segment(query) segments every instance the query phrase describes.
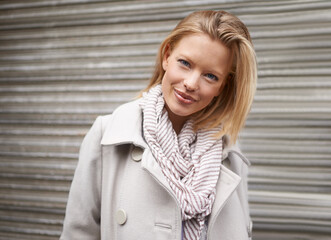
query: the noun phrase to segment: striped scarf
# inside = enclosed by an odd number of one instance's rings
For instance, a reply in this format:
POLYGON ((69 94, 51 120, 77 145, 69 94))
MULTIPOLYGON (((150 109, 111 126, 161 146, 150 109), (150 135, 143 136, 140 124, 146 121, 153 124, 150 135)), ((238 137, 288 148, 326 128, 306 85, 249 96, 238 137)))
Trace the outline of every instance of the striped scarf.
POLYGON ((179 135, 177 136, 168 117, 167 112, 164 107, 164 100, 162 94, 161 85, 157 85, 147 93, 144 93, 143 98, 140 104, 143 110, 143 130, 144 136, 153 154, 176 197, 181 207, 182 219, 184 223, 183 235, 183 240, 199 240, 205 223, 206 217, 210 214, 215 198, 216 184, 219 176, 222 152, 222 140, 213 138, 213 135, 221 129, 219 128, 208 130, 204 129, 194 132, 192 120, 188 120, 184 125, 179 135))

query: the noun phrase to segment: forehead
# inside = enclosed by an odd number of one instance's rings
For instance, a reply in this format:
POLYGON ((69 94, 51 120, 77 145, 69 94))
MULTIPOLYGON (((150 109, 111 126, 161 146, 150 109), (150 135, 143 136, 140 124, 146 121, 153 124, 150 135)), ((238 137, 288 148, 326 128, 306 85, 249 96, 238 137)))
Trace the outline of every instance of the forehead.
POLYGON ((228 67, 230 60, 230 51, 221 41, 212 39, 206 34, 200 33, 198 34, 191 34, 183 37, 176 45, 172 52, 175 56, 179 56, 188 58, 195 64, 201 65, 201 67, 216 68, 223 71, 228 67))

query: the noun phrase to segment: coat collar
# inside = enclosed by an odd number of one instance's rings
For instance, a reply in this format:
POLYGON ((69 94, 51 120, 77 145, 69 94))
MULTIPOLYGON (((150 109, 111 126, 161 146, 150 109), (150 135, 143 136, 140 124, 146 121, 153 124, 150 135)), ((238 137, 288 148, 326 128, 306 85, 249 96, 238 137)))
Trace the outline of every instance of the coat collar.
POLYGON ((139 105, 140 99, 131 102, 127 103, 121 106, 114 111, 111 118, 111 122, 107 124, 101 143, 103 145, 118 145, 131 143, 144 149, 148 146, 143 138, 142 125, 142 110, 139 105))

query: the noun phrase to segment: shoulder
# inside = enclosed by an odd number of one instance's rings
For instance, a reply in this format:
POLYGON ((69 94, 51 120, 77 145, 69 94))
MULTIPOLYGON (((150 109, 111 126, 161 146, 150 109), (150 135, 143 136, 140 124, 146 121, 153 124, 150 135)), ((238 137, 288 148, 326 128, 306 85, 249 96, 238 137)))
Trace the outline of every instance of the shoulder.
POLYGON ((248 172, 248 169, 251 164, 247 157, 243 154, 238 145, 238 144, 231 145, 229 140, 227 137, 223 137, 224 148, 223 149, 223 165, 227 166, 228 168, 241 177, 245 178, 248 172))
POLYGON ((128 119, 132 118, 133 115, 139 115, 141 111, 139 104, 140 100, 141 99, 138 99, 133 101, 125 103, 121 105, 114 110, 112 114, 102 115, 103 116, 98 116, 95 122, 101 125, 102 131, 103 133, 106 129, 108 125, 109 126, 114 120, 118 120, 122 121, 123 124, 125 124, 125 120, 128 119))
MULTIPOLYGON (((123 104, 116 108, 112 114, 111 113, 112 118, 121 118, 132 117, 133 114, 140 114, 141 110, 139 103, 140 104, 141 99, 136 99, 136 100, 123 104)), ((105 119, 106 120, 110 118, 107 114, 106 116, 103 116, 105 119)))
POLYGON ((131 101, 119 106, 119 107, 115 109, 113 113, 114 115, 119 114, 131 114, 131 111, 136 111, 141 109, 139 103, 140 105, 141 99, 140 97, 139 99, 138 99, 131 101))
POLYGON ((222 158, 223 160, 228 159, 232 161, 245 163, 248 167, 250 165, 250 161, 246 158, 240 149, 238 145, 239 144, 231 144, 231 142, 228 136, 226 135, 224 135, 222 141, 223 139, 223 154, 222 158))

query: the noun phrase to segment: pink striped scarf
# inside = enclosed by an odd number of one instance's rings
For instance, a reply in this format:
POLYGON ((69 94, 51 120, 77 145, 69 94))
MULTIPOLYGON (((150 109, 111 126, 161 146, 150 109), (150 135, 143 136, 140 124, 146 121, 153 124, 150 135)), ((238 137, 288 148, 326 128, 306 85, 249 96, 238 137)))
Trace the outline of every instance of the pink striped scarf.
POLYGON ((182 216, 182 221, 184 221, 183 240, 199 240, 205 223, 206 217, 210 214, 215 198, 215 189, 220 170, 222 151, 222 139, 216 139, 212 137, 220 128, 208 130, 198 130, 197 134, 193 130, 193 122, 189 119, 183 127, 179 135, 177 136, 168 117, 167 112, 164 107, 164 101, 160 84, 143 95, 141 106, 143 110, 143 130, 144 136, 153 154, 169 184, 176 196, 181 208, 182 216))

